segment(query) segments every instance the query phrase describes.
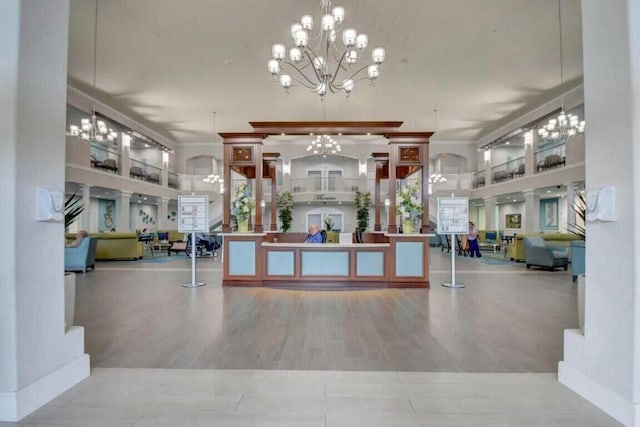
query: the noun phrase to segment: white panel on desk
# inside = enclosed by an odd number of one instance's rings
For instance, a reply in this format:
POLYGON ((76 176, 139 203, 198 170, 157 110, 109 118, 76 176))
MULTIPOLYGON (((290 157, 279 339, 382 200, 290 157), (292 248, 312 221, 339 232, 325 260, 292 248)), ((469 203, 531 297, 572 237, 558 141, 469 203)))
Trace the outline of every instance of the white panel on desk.
POLYGON ((308 251, 303 251, 301 255, 302 257, 301 276, 349 276, 349 251, 340 252, 308 251))
POLYGON ((422 277, 424 274, 424 242, 396 242, 396 277, 422 277))

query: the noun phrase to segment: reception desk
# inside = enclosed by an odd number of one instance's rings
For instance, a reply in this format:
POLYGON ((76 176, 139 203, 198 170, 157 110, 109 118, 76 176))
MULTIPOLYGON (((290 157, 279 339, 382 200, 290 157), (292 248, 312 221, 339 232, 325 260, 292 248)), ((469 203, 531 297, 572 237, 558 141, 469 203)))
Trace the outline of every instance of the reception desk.
POLYGON ((386 242, 380 243, 343 244, 275 243, 273 234, 259 233, 225 233, 224 237, 223 252, 224 250, 223 286, 267 286, 297 288, 332 288, 429 287, 428 242, 429 234, 384 234, 386 242))

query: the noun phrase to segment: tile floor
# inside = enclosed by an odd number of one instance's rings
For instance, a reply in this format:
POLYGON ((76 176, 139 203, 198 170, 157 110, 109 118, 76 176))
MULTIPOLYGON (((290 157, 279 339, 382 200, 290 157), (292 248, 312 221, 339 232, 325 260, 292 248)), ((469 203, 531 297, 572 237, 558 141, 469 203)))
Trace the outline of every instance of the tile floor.
POLYGON ((409 426, 614 426, 619 425, 592 405, 558 383, 554 374, 502 374, 468 373, 307 371, 247 370, 196 370, 95 368, 89 378, 25 419, 20 423, 0 423, 1 427, 15 426, 48 427, 59 426, 115 427, 286 426, 306 427, 409 426))

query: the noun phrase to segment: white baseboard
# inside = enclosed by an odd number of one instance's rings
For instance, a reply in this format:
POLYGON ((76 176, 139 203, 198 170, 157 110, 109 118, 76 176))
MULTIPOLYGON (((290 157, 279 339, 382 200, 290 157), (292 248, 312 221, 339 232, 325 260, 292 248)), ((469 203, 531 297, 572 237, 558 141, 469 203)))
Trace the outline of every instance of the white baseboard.
POLYGON ((13 422, 19 421, 26 416, 77 384, 90 375, 90 359, 88 354, 85 354, 80 357, 39 380, 16 392, 4 393, 0 393, 0 421, 13 422))
POLYGON ((582 373, 561 361, 558 366, 558 381, 589 401, 600 409, 626 426, 640 426, 640 418, 637 417, 640 413, 640 407, 622 397, 608 388, 594 381, 586 376, 582 373))

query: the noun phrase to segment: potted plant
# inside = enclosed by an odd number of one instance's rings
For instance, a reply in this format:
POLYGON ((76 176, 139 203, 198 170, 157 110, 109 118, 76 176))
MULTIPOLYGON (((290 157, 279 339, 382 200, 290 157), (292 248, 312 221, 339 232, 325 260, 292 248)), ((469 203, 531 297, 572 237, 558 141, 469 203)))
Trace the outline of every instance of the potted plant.
POLYGON ((235 216, 238 226, 238 232, 248 232, 248 221, 255 206, 255 199, 248 195, 247 184, 243 183, 236 189, 235 198, 232 204, 231 212, 233 216, 235 216))
POLYGON ((277 201, 278 203, 278 215, 281 222, 281 228, 283 232, 287 232, 291 229, 293 218, 292 211, 293 213, 293 205, 294 201, 292 193, 289 191, 284 191, 278 195, 277 201))
POLYGON ((407 184, 398 193, 396 202, 396 213, 401 217, 403 233, 407 234, 414 232, 414 226, 417 220, 422 217, 423 209, 423 205, 421 201, 421 191, 417 184, 407 184))
POLYGON ((356 191, 354 201, 356 209, 357 223, 357 228, 364 232, 368 228, 369 224, 369 215, 370 209, 372 205, 371 196, 371 192, 363 192, 359 191, 356 191))
POLYGON ((65 214, 64 218, 65 224, 65 232, 69 227, 84 210, 84 206, 81 198, 76 198, 76 193, 74 192, 65 202, 64 208, 65 210, 65 214))
POLYGON ((329 215, 329 214, 325 216, 324 221, 325 229, 327 232, 331 232, 333 228, 334 224, 334 221, 331 215, 329 215))

